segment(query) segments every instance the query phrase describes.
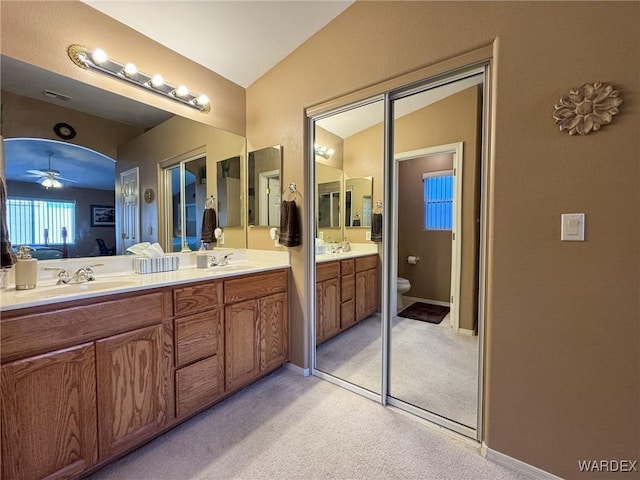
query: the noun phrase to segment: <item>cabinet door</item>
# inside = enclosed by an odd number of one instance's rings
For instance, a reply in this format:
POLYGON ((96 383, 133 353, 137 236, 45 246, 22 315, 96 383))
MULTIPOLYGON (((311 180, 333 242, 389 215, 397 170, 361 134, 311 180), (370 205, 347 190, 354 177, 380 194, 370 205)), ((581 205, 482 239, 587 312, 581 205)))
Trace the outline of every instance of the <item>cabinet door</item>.
POLYGON ((367 271, 364 271, 356 273, 355 284, 355 311, 356 321, 360 321, 368 316, 367 309, 367 271))
POLYGON ((366 272, 366 308, 367 316, 374 314, 377 310, 378 302, 378 293, 377 270, 373 269, 366 272))
POLYGON ((316 307, 315 311, 316 317, 316 343, 317 345, 321 344, 324 340, 322 333, 322 283, 316 283, 316 292, 315 297, 316 307))
POLYGON ((340 332, 340 302, 339 277, 322 282, 321 309, 321 316, 322 334, 323 340, 327 340, 340 332))
POLYGON ((2 366, 1 371, 2 415, 2 475, 4 479, 51 479, 75 477, 97 461, 97 433, 94 344, 90 343, 13 362, 2 366))
POLYGON ((96 342, 96 354, 98 389, 99 450, 101 458, 106 458, 136 444, 161 429, 169 417, 169 411, 173 405, 170 399, 171 348, 165 348, 165 334, 163 325, 157 325, 110 337, 96 342))
POLYGON ((259 375, 259 300, 250 300, 225 307, 225 354, 226 376, 225 383, 227 391, 231 391, 250 382, 259 375))
POLYGON ((288 332, 288 305, 287 296, 284 292, 260 299, 260 373, 268 371, 284 363, 288 358, 288 345, 289 341, 288 332))

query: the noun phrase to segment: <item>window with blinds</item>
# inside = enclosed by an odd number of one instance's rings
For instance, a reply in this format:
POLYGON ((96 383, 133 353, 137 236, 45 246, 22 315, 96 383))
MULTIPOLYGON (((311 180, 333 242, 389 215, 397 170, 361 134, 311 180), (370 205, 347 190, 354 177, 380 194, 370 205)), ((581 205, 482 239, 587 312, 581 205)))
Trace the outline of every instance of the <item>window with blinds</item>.
POLYGON ((452 230, 453 210, 453 191, 454 179, 452 170, 432 172, 423 174, 424 208, 424 230, 452 230))
POLYGON ((73 244, 75 237, 75 212, 76 206, 74 201, 38 199, 32 198, 8 197, 7 202, 7 221, 10 239, 13 245, 63 245, 63 232, 66 231, 66 244, 73 244))

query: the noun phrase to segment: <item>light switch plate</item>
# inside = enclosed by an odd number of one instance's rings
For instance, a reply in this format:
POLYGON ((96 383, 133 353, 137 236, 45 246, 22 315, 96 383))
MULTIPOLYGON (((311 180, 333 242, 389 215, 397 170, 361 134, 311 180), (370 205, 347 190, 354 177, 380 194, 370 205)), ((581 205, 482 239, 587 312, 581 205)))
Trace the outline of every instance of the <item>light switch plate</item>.
POLYGON ((585 213, 572 213, 570 214, 561 214, 561 241, 584 241, 585 221, 585 213))
POLYGON ((367 231, 365 234, 365 240, 370 241, 371 239, 371 231, 367 231))

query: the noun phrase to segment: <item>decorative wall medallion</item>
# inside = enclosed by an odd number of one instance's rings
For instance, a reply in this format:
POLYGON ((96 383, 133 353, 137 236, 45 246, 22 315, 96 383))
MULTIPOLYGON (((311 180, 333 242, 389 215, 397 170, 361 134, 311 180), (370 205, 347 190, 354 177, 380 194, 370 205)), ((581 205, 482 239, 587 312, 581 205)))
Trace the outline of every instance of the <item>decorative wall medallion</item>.
POLYGON ((70 125, 66 123, 57 123, 53 128, 53 129, 57 136, 65 140, 69 140, 74 138, 76 136, 76 132, 74 128, 70 125))
POLYGON ((144 197, 145 203, 149 204, 150 203, 154 200, 155 196, 155 195, 154 191, 150 188, 147 188, 144 192, 144 197))
POLYGON ((555 106, 553 116, 561 131, 568 131, 570 135, 585 135, 599 130, 602 126, 611 123, 613 115, 619 112, 618 108, 622 103, 619 93, 612 85, 597 82, 593 84, 586 83, 579 87, 571 89, 569 93, 562 96, 555 106))

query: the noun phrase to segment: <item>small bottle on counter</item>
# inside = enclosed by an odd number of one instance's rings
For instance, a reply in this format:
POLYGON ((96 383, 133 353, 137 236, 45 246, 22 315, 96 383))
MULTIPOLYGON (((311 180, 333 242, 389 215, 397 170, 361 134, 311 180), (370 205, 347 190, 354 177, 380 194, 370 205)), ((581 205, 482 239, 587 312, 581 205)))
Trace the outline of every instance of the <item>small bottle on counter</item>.
POLYGON ((36 287, 37 279, 37 260, 30 255, 31 248, 28 246, 20 246, 16 255, 17 259, 15 266, 15 286, 16 290, 24 290, 33 289, 36 287))
POLYGON ((196 264, 197 268, 203 269, 208 267, 209 256, 204 242, 201 242, 201 245, 196 255, 196 264))
POLYGON ((347 238, 345 237, 342 243, 342 251, 345 252, 349 252, 350 250, 350 244, 347 238))

